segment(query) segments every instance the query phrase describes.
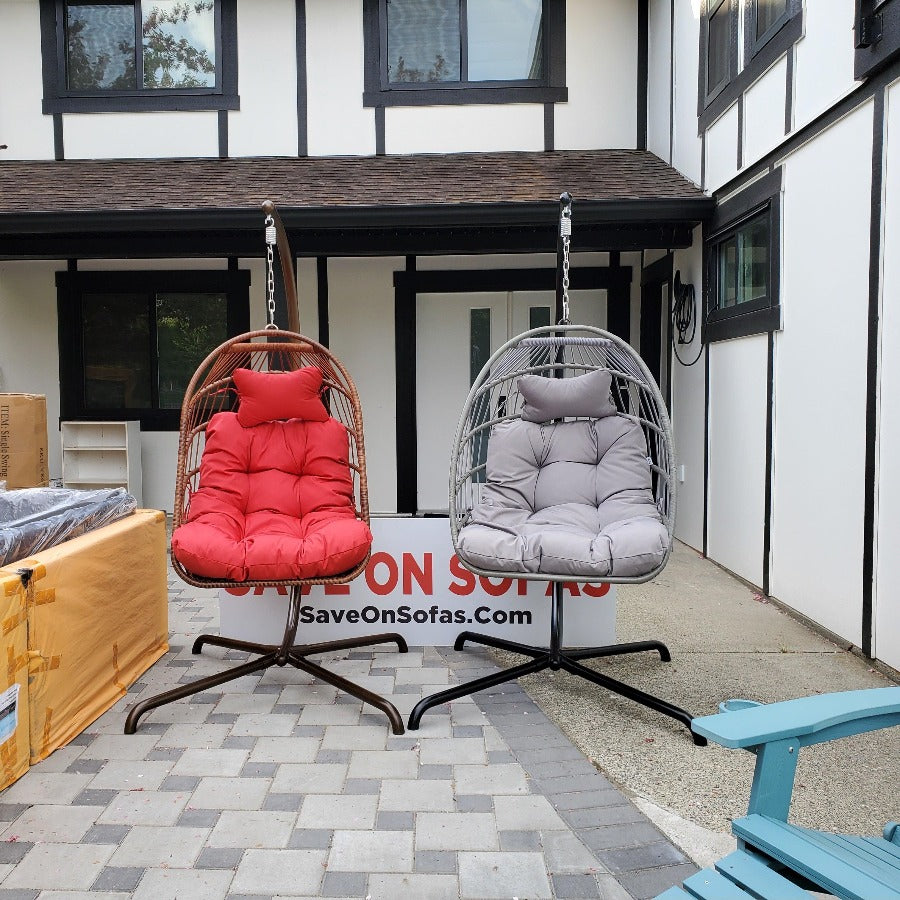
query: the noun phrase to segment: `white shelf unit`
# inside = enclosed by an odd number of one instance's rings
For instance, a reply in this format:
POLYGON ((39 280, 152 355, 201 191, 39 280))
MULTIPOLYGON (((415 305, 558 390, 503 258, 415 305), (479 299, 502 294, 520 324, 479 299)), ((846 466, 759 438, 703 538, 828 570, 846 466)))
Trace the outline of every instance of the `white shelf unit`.
POLYGON ((136 421, 68 421, 61 423, 63 482, 65 487, 80 489, 95 489, 123 487, 136 498, 138 506, 142 506, 142 480, 140 438, 140 423, 136 421))

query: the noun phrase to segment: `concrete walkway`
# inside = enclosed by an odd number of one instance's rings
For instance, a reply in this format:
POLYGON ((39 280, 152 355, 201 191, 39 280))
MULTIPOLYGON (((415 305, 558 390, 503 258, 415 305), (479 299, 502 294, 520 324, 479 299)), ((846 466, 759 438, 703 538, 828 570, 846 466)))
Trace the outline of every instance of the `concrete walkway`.
MULTIPOLYGON (((216 594, 186 586, 171 576, 171 649, 114 709, 0 795, 0 900, 7 898, 233 898, 292 897, 419 898, 646 898, 686 878, 726 836, 727 816, 742 811, 750 755, 694 746, 682 727, 589 685, 547 675, 497 689, 426 713, 419 731, 396 738, 382 715, 293 669, 268 671, 154 711, 144 717, 135 736, 122 734, 125 712, 135 700, 234 664, 246 655, 210 648, 195 658, 189 650, 196 633, 217 629, 216 594)), ((604 663, 637 683, 701 714, 729 695, 769 700, 780 695, 887 683, 883 677, 781 613, 690 551, 680 547, 663 577, 650 586, 620 592, 620 639, 651 633, 671 644, 673 664, 649 659, 604 663)), ((418 699, 457 679, 467 680, 495 666, 485 650, 412 648, 410 653, 353 651, 331 656, 331 669, 386 696, 406 715, 418 699)), ((812 811, 823 807, 835 783, 854 809, 875 792, 874 817, 897 796, 896 736, 886 732, 883 769, 866 770, 860 786, 847 788, 862 767, 841 759, 836 781, 802 775, 812 811)))

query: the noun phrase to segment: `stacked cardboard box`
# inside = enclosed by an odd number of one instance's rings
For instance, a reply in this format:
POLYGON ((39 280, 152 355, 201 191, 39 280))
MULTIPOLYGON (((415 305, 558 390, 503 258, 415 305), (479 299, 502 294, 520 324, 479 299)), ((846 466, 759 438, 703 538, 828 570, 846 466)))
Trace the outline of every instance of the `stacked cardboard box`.
POLYGON ((49 481, 47 456, 48 448, 46 398, 41 395, 19 394, 0 394, 0 482, 4 482, 7 489, 48 486, 49 481))
POLYGON ((52 548, 0 570, 0 602, 2 606, 0 660, 7 659, 4 687, 19 685, 17 716, 11 729, 4 727, 4 709, 0 707, 0 787, 4 787, 33 765, 67 743, 124 696, 129 686, 168 650, 165 518, 163 512, 140 510, 133 515, 52 548))

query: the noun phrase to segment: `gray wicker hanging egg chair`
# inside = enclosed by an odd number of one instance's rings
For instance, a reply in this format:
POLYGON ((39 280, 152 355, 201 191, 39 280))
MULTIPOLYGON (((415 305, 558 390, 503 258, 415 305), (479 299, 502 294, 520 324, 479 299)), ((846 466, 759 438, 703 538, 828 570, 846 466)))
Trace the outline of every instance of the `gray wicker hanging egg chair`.
MULTIPOLYGON (((562 218, 564 259, 560 298, 562 324, 530 330, 506 343, 488 360, 473 384, 464 405, 450 457, 449 516, 453 546, 462 564, 474 573, 489 577, 553 582, 549 647, 536 647, 466 630, 457 635, 455 650, 470 642, 520 653, 531 660, 424 698, 412 711, 407 727, 416 730, 424 713, 436 705, 546 669, 565 670, 691 726, 689 712, 581 664, 583 660, 655 650, 664 662, 671 660, 667 647, 656 639, 589 648, 563 649, 563 586, 566 582, 641 583, 653 579, 664 568, 671 552, 675 517, 675 464, 671 426, 665 403, 650 371, 632 347, 618 337, 599 328, 568 324, 568 222, 572 199, 563 194, 562 218)), ((705 739, 692 733, 695 744, 706 744, 705 739)))

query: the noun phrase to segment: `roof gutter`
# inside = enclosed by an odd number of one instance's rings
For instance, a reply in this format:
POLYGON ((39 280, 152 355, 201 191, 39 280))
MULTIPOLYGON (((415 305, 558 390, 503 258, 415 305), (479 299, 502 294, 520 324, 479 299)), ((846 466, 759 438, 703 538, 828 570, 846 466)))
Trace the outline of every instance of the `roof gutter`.
MULTIPOLYGON (((360 228, 371 229, 514 226, 546 226, 554 223, 558 214, 558 202, 541 202, 417 205, 413 206, 386 206, 278 207, 287 229, 333 229, 360 228)), ((0 214, 0 235, 95 233, 155 232, 224 230, 245 231, 260 227, 262 209, 151 209, 17 212, 0 214)), ((623 199, 576 201, 576 221, 588 225, 607 225, 639 223, 696 225, 710 218, 715 208, 714 198, 700 196, 692 198, 623 199)))

